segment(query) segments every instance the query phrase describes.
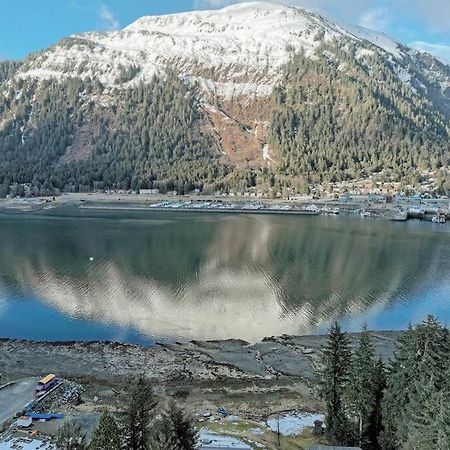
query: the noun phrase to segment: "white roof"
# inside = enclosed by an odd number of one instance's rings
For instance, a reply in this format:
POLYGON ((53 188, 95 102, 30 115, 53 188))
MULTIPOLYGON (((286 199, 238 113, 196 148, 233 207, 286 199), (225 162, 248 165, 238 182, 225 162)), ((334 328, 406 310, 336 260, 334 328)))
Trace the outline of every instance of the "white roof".
POLYGON ((21 418, 17 419, 16 424, 19 427, 29 427, 32 423, 32 418, 30 417, 23 417, 25 418, 21 418))

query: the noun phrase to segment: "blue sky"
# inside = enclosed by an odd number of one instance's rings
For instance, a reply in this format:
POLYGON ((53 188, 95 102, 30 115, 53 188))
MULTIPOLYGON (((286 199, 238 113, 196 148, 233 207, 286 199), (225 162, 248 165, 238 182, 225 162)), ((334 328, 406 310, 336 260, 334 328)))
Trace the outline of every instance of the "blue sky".
MULTIPOLYGON (((78 32, 115 29, 126 26, 141 16, 220 7, 233 3, 238 3, 240 0, 14 0, 2 2, 0 12, 0 59, 24 57, 28 53, 44 48, 64 37, 78 32)), ((441 56, 450 62, 450 0, 286 0, 281 2, 314 9, 333 18, 385 32, 400 41, 441 56)))

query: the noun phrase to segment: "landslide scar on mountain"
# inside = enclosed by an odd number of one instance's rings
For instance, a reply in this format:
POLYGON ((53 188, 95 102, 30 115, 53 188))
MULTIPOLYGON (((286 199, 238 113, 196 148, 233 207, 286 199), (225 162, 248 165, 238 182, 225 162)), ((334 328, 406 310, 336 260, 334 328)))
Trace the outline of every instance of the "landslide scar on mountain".
POLYGON ((72 145, 68 146, 64 154, 60 158, 57 165, 61 165, 73 162, 83 161, 89 158, 93 151, 92 143, 100 136, 100 130, 97 124, 86 123, 77 128, 72 145))
POLYGON ((269 122, 266 117, 267 113, 267 104, 271 99, 259 99, 250 103, 247 97, 222 102, 221 106, 205 106, 205 112, 208 119, 210 129, 217 139, 222 154, 235 165, 240 168, 260 168, 269 166, 266 152, 270 153, 269 161, 277 162, 272 148, 266 146, 269 133, 269 122))

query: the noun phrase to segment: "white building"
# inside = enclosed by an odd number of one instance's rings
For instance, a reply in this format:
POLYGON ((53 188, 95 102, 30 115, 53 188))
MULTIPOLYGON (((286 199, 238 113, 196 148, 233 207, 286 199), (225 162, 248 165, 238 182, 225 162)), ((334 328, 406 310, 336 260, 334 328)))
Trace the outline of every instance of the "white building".
POLYGON ((160 192, 160 190, 158 189, 140 189, 139 192, 140 195, 158 195, 160 192))

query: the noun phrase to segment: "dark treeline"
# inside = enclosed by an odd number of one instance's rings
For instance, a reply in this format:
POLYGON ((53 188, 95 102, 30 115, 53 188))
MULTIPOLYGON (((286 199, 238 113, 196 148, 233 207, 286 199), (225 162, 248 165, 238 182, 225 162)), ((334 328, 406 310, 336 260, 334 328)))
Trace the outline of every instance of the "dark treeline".
POLYGON ((102 415, 89 444, 80 427, 70 422, 64 424, 59 431, 56 444, 59 450, 193 450, 197 447, 197 433, 190 418, 172 402, 166 410, 158 410, 158 402, 153 392, 152 386, 147 379, 140 377, 132 384, 126 405, 116 418, 106 411, 102 415))
POLYGON ((386 368, 377 357, 369 333, 364 329, 355 348, 351 347, 347 335, 342 332, 338 323, 332 326, 329 333, 327 344, 323 350, 320 389, 320 394, 326 405, 326 422, 328 439, 334 445, 357 445, 366 450, 378 449, 391 450, 399 449, 410 450, 448 450, 450 446, 450 345, 449 330, 431 316, 426 321, 414 327, 410 327, 399 339, 392 359, 386 368))
POLYGON ((19 67, 20 66, 20 62, 15 61, 11 61, 5 60, 7 61, 0 61, 0 88, 2 84, 2 83, 11 78, 15 73, 19 67))

